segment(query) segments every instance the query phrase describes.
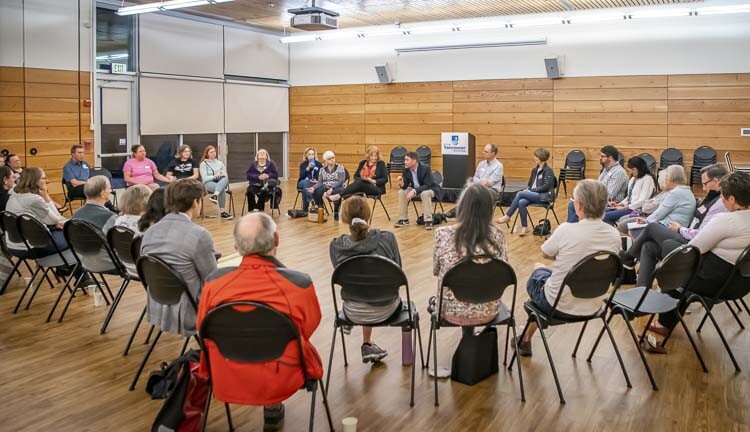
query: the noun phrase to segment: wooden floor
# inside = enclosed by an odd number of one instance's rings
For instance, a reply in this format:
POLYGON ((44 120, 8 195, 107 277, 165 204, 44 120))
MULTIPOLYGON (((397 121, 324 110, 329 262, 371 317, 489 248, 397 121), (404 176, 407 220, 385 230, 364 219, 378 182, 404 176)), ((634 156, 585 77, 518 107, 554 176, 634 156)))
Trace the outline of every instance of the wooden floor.
MULTIPOLYGON (((683 332, 677 331, 667 356, 648 355, 660 389, 653 392, 625 327, 618 321, 613 328, 634 387, 627 389, 610 344, 605 340, 590 363, 584 361, 599 325, 586 333, 578 359, 570 357, 579 327, 567 326, 549 330, 549 339, 568 404, 560 405, 540 337, 533 338, 534 357, 522 359, 527 402, 521 403, 516 374, 501 369, 500 373, 472 387, 442 379, 439 383, 440 407, 433 406, 433 381, 424 370, 416 369, 416 406, 408 408, 410 368, 400 366, 401 335, 399 329, 375 330, 375 341, 392 354, 378 367, 361 364, 359 352, 361 334, 357 328, 347 340, 350 365, 344 369, 339 342, 334 360, 329 397, 335 424, 339 431, 343 417, 358 417, 360 430, 385 431, 410 430, 525 430, 590 431, 611 430, 748 431, 750 422, 750 330, 741 331, 723 307, 717 314, 744 372, 736 374, 716 332, 709 325, 697 339, 711 373, 703 374, 683 332)), ((105 336, 97 332, 107 309, 93 306, 92 297, 76 297, 63 324, 43 322, 58 291, 43 287, 30 309, 11 314, 24 284, 18 277, 0 300, 0 431, 147 431, 163 401, 152 401, 144 390, 146 373, 177 356, 182 339, 163 335, 135 392, 126 390, 145 351, 143 328, 129 356, 121 356, 126 340, 144 303, 144 291, 136 283, 129 288, 105 336)), ((289 267, 309 273, 314 279, 324 319, 312 339, 324 359, 328 359, 333 315, 330 284, 331 268, 328 252, 329 239, 347 231, 343 225, 332 220, 319 226, 302 219, 292 220, 283 215, 277 218, 280 236, 279 259, 289 267)), ((437 284, 432 274, 433 234, 413 225, 395 231, 414 300, 422 313, 437 284)), ((521 306, 526 297, 525 282, 535 262, 541 261, 540 238, 509 236, 509 258, 519 277, 519 304, 515 310, 522 324, 526 317, 521 306)), ((287 402, 285 430, 306 430, 310 395, 300 391, 287 402)), ((232 254, 232 222, 210 219, 200 222, 213 234, 217 250, 226 256, 232 254)), ((261 408, 235 406, 233 412, 238 431, 262 430, 261 408)), ((461 332, 457 328, 439 331, 440 366, 448 367, 461 332)), ((227 430, 221 404, 214 403, 209 418, 209 430, 227 430)), ((396 217, 396 190, 385 195, 385 202, 394 221, 396 217)), ((392 230, 381 208, 377 208, 373 226, 392 230)), ((326 430, 324 413, 319 402, 315 430, 326 430)), ((696 327, 702 314, 694 313, 686 317, 691 329, 696 327)), ((286 193, 282 209, 290 209, 295 193, 286 193)), ((428 324, 424 318, 421 326, 426 350, 428 324)), ((566 203, 562 198, 557 206, 560 217, 564 217, 566 203)), ((750 326, 750 319, 745 312, 739 316, 750 326)), ((238 210, 242 193, 235 193, 238 210)), ((285 191, 294 191, 292 183, 285 185, 285 191)))

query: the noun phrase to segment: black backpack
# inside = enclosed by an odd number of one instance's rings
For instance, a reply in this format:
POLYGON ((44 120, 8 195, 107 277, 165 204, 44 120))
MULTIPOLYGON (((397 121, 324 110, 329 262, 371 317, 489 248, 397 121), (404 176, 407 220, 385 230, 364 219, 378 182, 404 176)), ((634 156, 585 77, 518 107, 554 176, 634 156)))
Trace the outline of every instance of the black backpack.
POLYGON ((534 227, 533 232, 533 236, 546 236, 551 234, 551 223, 549 219, 543 219, 538 221, 540 222, 534 227))
MULTIPOLYGON (((433 226, 434 225, 438 225, 447 221, 447 220, 446 216, 442 213, 434 213, 432 219, 433 226)), ((417 219, 416 221, 417 225, 424 225, 424 216, 420 215, 417 219)))
POLYGON ((150 373, 146 386, 146 392, 150 394, 153 399, 166 399, 172 394, 177 385, 181 377, 189 373, 191 362, 200 362, 200 352, 195 350, 190 350, 169 364, 162 362, 159 369, 150 373))

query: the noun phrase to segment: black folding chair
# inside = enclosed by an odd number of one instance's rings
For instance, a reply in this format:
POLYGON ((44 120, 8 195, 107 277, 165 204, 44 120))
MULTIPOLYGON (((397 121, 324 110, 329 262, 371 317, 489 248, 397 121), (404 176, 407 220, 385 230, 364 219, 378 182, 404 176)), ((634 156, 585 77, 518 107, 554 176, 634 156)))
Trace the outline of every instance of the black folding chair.
MULTIPOLYGON (((168 264, 158 257, 147 255, 143 255, 137 259, 137 268, 139 276, 147 290, 148 298, 165 307, 170 306, 176 306, 180 303, 183 296, 187 297, 189 306, 197 313, 197 302, 180 275, 175 272, 168 264)), ((138 380, 154 348, 164 330, 159 329, 142 361, 128 390, 133 391, 138 380)), ((191 336, 187 336, 183 345, 180 356, 185 352, 191 336)), ((193 335, 199 341, 197 335, 193 335)))
MULTIPOLYGON (((113 315, 128 285, 132 279, 125 267, 107 241, 103 233, 96 227, 88 222, 72 218, 64 227, 65 237, 72 249, 80 267, 90 274, 101 291, 104 292, 95 275, 100 275, 102 283, 113 300, 100 329, 100 334, 104 334, 113 315), (103 275, 112 275, 122 277, 122 282, 115 296, 103 275)), ((73 298, 72 293, 57 322, 61 322, 73 298)))
MULTIPOLYGON (((234 202, 233 193, 228 184, 227 186, 225 192, 229 201, 229 211, 231 212, 232 216, 236 216, 234 202)), ((211 195, 208 191, 202 198, 201 211, 200 210, 201 215, 201 219, 205 219, 205 202, 206 196, 211 195)))
MULTIPOLYGON (((528 315, 528 321, 519 338, 523 339, 530 323, 533 319, 538 327, 547 355, 556 385, 561 404, 565 403, 564 397, 544 330, 547 327, 567 324, 584 323, 572 354, 574 358, 589 320, 600 319, 610 339, 614 349, 628 388, 632 386, 619 350, 605 316, 608 308, 619 286, 622 267, 619 257, 611 252, 600 251, 591 254, 581 259, 567 274, 564 279, 553 304, 550 313, 546 313, 530 300, 523 305, 528 315), (579 316, 569 315, 562 317, 558 315, 558 304, 567 287, 574 299, 593 299, 606 295, 612 289, 603 306, 592 314, 579 316)), ((514 357, 518 354, 516 350, 514 357)))
POLYGON ((701 184, 701 176, 700 172, 702 168, 717 163, 717 155, 715 150, 709 146, 700 146, 694 152, 693 161, 690 172, 690 184, 691 188, 695 184, 701 184))
POLYGON ((405 167, 405 158, 407 151, 406 147, 400 146, 396 146, 391 150, 390 155, 389 161, 387 164, 389 178, 392 173, 400 174, 405 167))
POLYGON ((646 163, 649 170, 653 176, 657 176, 657 164, 656 160, 652 154, 648 153, 642 153, 637 156, 641 158, 642 158, 646 163))
MULTIPOLYGON (((27 249, 18 229, 17 218, 15 214, 5 211, 0 214, 0 248, 9 261, 12 266, 12 269, 7 278, 0 289, 0 295, 4 294, 7 288, 15 275, 21 276, 19 269, 22 262, 25 265, 30 274, 34 274, 28 262, 30 258, 28 249, 27 249), (8 241, 18 244, 23 244, 23 248, 10 247, 8 241), (16 258, 15 262, 12 258, 16 258)), ((51 288, 55 287, 45 274, 45 277, 49 283, 51 288)))
POLYGON ((426 145, 421 145, 416 150, 418 157, 419 162, 428 165, 426 166, 431 166, 431 159, 432 155, 431 148, 426 145))
MULTIPOLYGON (((445 212, 442 201, 442 197, 437 194, 433 197, 433 213, 435 213, 439 204, 441 212, 445 212)), ((442 188, 443 181, 443 177, 441 173, 437 170, 433 170, 432 173, 433 181, 437 184, 442 188)), ((421 216, 416 204, 416 202, 420 202, 422 201, 421 197, 417 193, 411 201, 415 212, 418 219, 421 216)))
MULTIPOLYGON (((142 240, 142 236, 137 236, 128 228, 115 226, 108 233, 108 242, 119 258, 125 267, 132 281, 142 282, 138 273, 136 264, 140 254, 142 240)), ((127 356, 129 350, 140 326, 147 311, 147 306, 145 303, 142 311, 132 331, 122 356, 127 356)), ((155 325, 150 325, 149 332, 144 344, 148 344, 155 325)), ((146 295, 146 303, 148 300, 148 292, 145 285, 143 285, 146 295)))
POLYGON ((667 148, 661 153, 660 157, 659 166, 658 170, 661 171, 672 165, 676 165, 683 166, 683 156, 681 151, 675 148, 667 148))
POLYGON ((560 168, 559 176, 559 180, 562 184, 566 197, 568 196, 567 191, 567 187, 566 180, 580 180, 585 179, 586 156, 584 152, 580 150, 574 150, 569 152, 566 158, 564 167, 560 168))
MULTIPOLYGON (((275 211, 279 212, 278 213, 280 217, 281 213, 278 200, 278 193, 280 189, 280 184, 272 187, 269 186, 269 189, 271 189, 271 198, 268 202, 271 208, 271 217, 275 211)), ((245 192, 244 197, 243 203, 241 209, 241 216, 244 215, 248 200, 247 199, 247 192, 245 192)))
MULTIPOLYGON (((309 424, 309 430, 313 431, 314 423, 315 405, 317 390, 321 392, 330 430, 334 430, 325 388, 321 379, 308 378, 299 330, 288 316, 265 304, 252 301, 238 301, 221 304, 209 311, 201 324, 199 341, 203 352, 209 354, 202 356, 211 379, 213 375, 211 364, 212 359, 216 355, 237 363, 267 363, 280 359, 290 343, 294 343, 297 347, 300 360, 299 367, 304 378, 303 388, 310 392, 312 397, 309 424), (209 350, 207 344, 208 340, 215 345, 216 350, 209 350)), ((210 378, 208 394, 204 410, 201 431, 205 430, 214 384, 210 378)), ((229 404, 225 402, 225 406, 229 430, 234 430, 229 404)))
MULTIPOLYGON (((622 316, 638 351, 654 390, 658 388, 646 358, 641 348, 641 342, 646 338, 646 333, 656 314, 676 313, 700 362, 704 372, 708 371, 690 332, 679 312, 680 299, 670 296, 668 292, 684 288, 690 281, 700 260, 700 253, 695 247, 685 245, 672 251, 658 263, 647 286, 634 288, 617 292, 611 301, 608 322, 617 314, 622 316), (635 318, 649 314, 649 319, 639 339, 629 322, 635 318), (654 281, 658 281, 660 291, 655 291, 652 287, 654 281)), ((598 345, 603 332, 600 332, 587 360, 590 361, 598 345)), ((666 343, 666 337, 662 344, 666 343)))
MULTIPOLYGON (((514 271, 510 264, 493 257, 481 255, 467 258, 457 263, 445 273, 440 288, 440 295, 437 300, 437 308, 431 314, 431 327, 428 342, 428 355, 427 364, 429 364, 430 349, 432 346, 435 375, 434 382, 435 407, 439 405, 438 394, 437 361, 438 356, 437 347, 437 331, 444 327, 459 327, 443 318, 443 299, 446 286, 452 291, 456 300, 467 303, 477 304, 500 301, 500 306, 497 315, 485 323, 478 325, 491 326, 507 325, 503 365, 507 364, 507 355, 509 330, 513 330, 513 339, 517 351, 517 344, 514 313, 517 288, 517 279, 514 271), (512 285, 513 294, 510 309, 502 303, 501 299, 507 288, 512 285)), ((519 360, 518 371, 521 400, 525 402, 525 396, 522 373, 519 360)))
POLYGON ((67 184, 65 180, 61 180, 62 186, 62 190, 64 198, 64 202, 63 206, 60 211, 60 213, 64 213, 67 211, 72 216, 73 215, 72 206, 73 201, 79 201, 79 207, 85 203, 85 196, 80 197, 76 197, 71 199, 69 195, 70 191, 67 184))
POLYGON ((410 407, 414 407, 414 385, 417 337, 419 341, 420 357, 423 365, 424 361, 419 324, 419 315, 414 304, 411 300, 407 277, 403 271, 395 262, 383 257, 371 255, 363 255, 349 258, 338 265, 332 274, 331 283, 334 306, 336 313, 332 338, 326 382, 326 389, 330 389, 329 385, 336 338, 336 331, 340 330, 344 359, 344 366, 348 366, 343 328, 345 326, 398 327, 412 331, 412 352, 411 391, 410 407), (406 295, 406 304, 402 304, 392 315, 382 322, 362 324, 350 320, 338 306, 336 291, 336 286, 340 287, 340 294, 343 301, 351 301, 368 304, 382 304, 400 296, 400 287, 404 287, 406 295))
MULTIPOLYGON (((502 216, 505 216, 505 212, 503 206, 503 199, 505 192, 506 184, 506 180, 504 176, 503 176, 501 184, 501 189, 499 194, 499 198, 495 201, 495 207, 500 209, 502 216)), ((506 221, 506 225, 509 229, 510 227, 510 223, 506 221)))
POLYGON ((747 246, 738 258, 728 278, 722 287, 711 297, 706 296, 695 293, 689 290, 685 291, 686 300, 688 304, 692 302, 699 302, 705 310, 705 314, 697 331, 700 332, 703 325, 709 317, 729 355, 737 372, 741 371, 738 363, 725 337, 712 313, 713 307, 718 304, 723 303, 727 304, 735 318, 740 324, 741 328, 745 328, 744 327, 728 302, 740 300, 747 310, 747 306, 742 299, 750 292, 750 246, 747 246))
MULTIPOLYGON (((553 190, 551 193, 549 202, 531 203, 526 206, 528 207, 536 207, 545 209, 545 214, 544 219, 548 219, 548 216, 551 211, 559 227, 560 223, 554 207, 555 205, 556 199, 559 194, 560 183, 555 177, 553 185, 553 190)), ((513 233, 520 215, 520 212, 517 212, 510 232, 513 233)))

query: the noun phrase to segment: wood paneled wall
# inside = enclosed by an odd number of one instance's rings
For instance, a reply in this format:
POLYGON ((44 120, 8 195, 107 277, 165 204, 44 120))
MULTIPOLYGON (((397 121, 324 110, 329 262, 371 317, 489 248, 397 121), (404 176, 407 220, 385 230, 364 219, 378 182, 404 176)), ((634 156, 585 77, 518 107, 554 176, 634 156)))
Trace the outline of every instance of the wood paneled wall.
POLYGON ((627 158, 647 151, 657 158, 663 149, 675 147, 683 151, 687 168, 692 161, 693 149, 707 144, 716 150, 721 162, 724 151, 731 151, 736 162, 750 162, 750 138, 739 136, 740 127, 750 127, 750 74, 716 74, 712 75, 690 75, 566 78, 557 80, 541 79, 492 80, 302 87, 293 87, 290 92, 290 161, 300 160, 304 147, 313 146, 321 152, 330 148, 336 152, 339 160, 352 170, 368 145, 378 145, 387 159, 392 146, 402 145, 412 150, 421 145, 429 145, 433 151, 433 166, 440 167, 440 132, 469 131, 477 137, 477 158, 481 158, 481 147, 488 143, 498 144, 508 178, 526 179, 531 166, 531 154, 536 147, 547 147, 553 154, 552 165, 557 169, 564 163, 565 155, 573 149, 580 149, 587 153, 587 175, 594 178, 599 172, 599 149, 606 144, 616 145, 627 158))
POLYGON ((93 133, 89 127, 91 122, 90 109, 84 106, 84 100, 89 99, 90 77, 89 72, 26 68, 0 67, 0 149, 22 156, 24 166, 43 168, 48 178, 50 191, 59 200, 62 189, 61 183, 62 167, 70 157, 70 147, 76 143, 85 143, 87 148, 87 160, 93 164, 93 133))

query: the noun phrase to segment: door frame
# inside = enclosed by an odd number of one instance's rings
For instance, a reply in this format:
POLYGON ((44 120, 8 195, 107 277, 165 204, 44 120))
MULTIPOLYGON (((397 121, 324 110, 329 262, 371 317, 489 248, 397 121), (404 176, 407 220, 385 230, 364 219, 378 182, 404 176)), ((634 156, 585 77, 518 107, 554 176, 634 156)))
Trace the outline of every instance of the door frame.
POLYGON ((129 146, 138 141, 139 137, 138 117, 137 112, 137 81, 135 75, 116 75, 105 73, 97 73, 95 83, 95 105, 96 109, 95 120, 94 167, 101 167, 102 157, 102 144, 101 135, 103 106, 102 103, 102 88, 108 88, 127 89, 130 93, 130 109, 128 113, 127 133, 126 135, 127 145, 125 151, 120 153, 107 153, 106 156, 125 156, 130 155, 129 146))

